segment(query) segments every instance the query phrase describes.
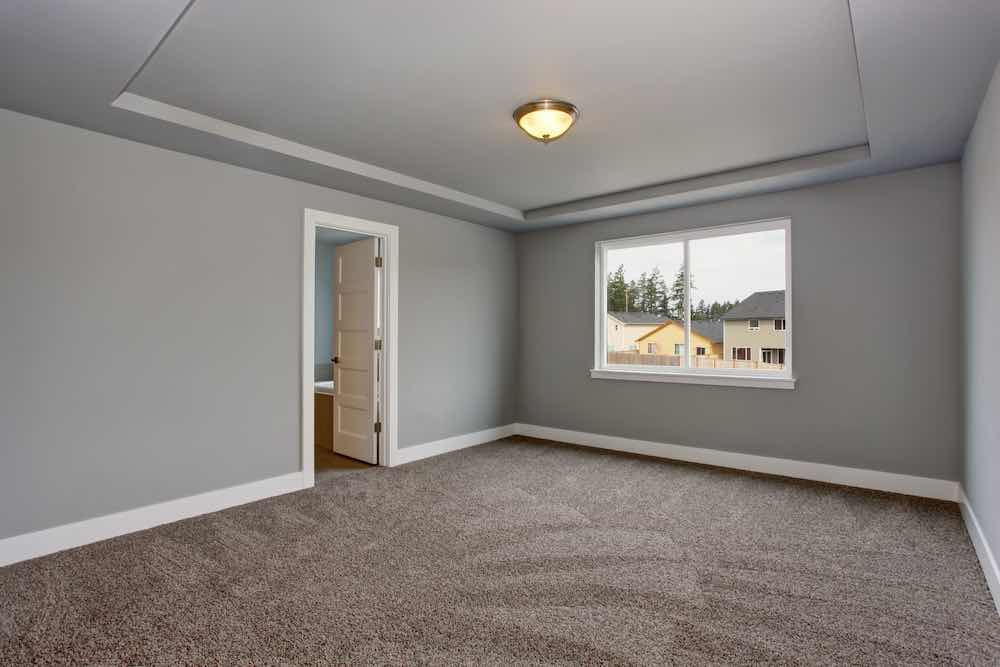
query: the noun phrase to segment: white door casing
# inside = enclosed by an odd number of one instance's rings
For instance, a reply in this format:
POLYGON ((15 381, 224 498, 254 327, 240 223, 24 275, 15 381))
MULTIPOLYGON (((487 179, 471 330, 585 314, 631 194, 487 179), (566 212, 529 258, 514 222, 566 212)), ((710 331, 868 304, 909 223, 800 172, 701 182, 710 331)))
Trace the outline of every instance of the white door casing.
POLYGON ((313 487, 315 480, 314 456, 315 328, 315 257, 317 232, 321 229, 333 229, 363 234, 377 239, 384 266, 379 270, 381 303, 379 338, 382 344, 378 412, 383 429, 378 437, 378 464, 384 466, 398 465, 409 460, 401 455, 398 446, 398 318, 399 287, 398 272, 400 250, 399 231, 398 226, 315 209, 306 208, 303 212, 303 230, 300 374, 300 465, 304 488, 313 487))
POLYGON ((337 247, 334 267, 336 310, 333 347, 334 351, 334 452, 373 464, 378 462, 377 444, 374 426, 376 421, 377 375, 375 342, 377 335, 378 282, 375 259, 378 247, 376 239, 370 238, 337 247))

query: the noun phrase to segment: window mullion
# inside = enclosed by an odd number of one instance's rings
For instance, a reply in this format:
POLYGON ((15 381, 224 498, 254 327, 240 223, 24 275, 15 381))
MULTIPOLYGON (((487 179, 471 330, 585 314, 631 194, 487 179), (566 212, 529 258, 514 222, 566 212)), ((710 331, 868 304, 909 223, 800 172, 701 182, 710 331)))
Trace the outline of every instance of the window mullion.
POLYGON ((684 274, 683 278, 684 286, 684 294, 683 319, 685 331, 683 353, 681 363, 681 368, 688 368, 690 356, 689 352, 691 341, 691 310, 690 287, 690 242, 686 238, 683 243, 684 259, 684 274))

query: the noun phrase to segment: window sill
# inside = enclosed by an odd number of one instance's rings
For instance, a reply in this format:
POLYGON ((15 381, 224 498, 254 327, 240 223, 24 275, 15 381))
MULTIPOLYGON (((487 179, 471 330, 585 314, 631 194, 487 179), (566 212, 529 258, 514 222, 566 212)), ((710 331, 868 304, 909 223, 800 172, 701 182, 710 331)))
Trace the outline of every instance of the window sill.
POLYGON ((695 373, 642 371, 636 370, 590 369, 590 375, 592 379, 601 379, 709 385, 775 389, 794 389, 796 381, 795 377, 765 377, 738 375, 718 375, 695 373))

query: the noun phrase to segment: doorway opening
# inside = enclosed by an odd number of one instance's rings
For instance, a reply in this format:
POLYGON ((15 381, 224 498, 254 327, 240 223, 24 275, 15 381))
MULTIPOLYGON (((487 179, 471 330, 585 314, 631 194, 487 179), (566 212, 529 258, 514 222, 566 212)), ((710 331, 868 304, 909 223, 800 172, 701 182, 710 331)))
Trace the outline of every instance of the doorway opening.
POLYGON ((309 209, 304 215, 302 383, 302 469, 305 484, 376 465, 391 466, 396 448, 396 342, 398 227, 309 209))

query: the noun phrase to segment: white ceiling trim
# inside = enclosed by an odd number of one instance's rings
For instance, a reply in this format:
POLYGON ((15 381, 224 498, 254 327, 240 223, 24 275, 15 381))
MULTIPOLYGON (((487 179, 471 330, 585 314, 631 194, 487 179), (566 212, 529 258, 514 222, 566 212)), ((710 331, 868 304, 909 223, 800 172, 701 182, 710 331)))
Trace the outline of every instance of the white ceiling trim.
POLYGON ((367 163, 306 145, 132 93, 124 92, 112 102, 110 106, 161 120, 329 167, 412 190, 490 212, 508 218, 512 221, 524 222, 524 214, 518 209, 367 163))

